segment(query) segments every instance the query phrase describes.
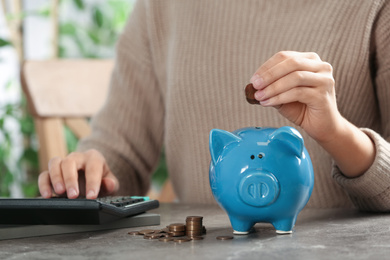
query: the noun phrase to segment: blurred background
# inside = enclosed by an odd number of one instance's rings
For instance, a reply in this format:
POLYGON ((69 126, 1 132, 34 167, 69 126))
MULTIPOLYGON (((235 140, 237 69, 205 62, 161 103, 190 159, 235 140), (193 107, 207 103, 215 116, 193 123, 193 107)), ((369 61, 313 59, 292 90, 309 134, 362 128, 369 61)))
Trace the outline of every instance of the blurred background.
MULTIPOLYGON (((58 58, 83 58, 110 59, 114 58, 116 42, 133 8, 135 0, 24 0, 1 0, 0 13, 0 197, 33 197, 38 196, 37 180, 39 173, 38 151, 39 147, 34 126, 34 122, 28 111, 25 98, 21 88, 20 79, 20 68, 24 60, 38 60, 58 58)), ((154 190, 158 191, 167 177, 164 155, 163 153, 160 164, 153 177, 152 184, 154 190)), ((77 144, 77 139, 68 128, 64 128, 68 150, 73 151, 77 144)))

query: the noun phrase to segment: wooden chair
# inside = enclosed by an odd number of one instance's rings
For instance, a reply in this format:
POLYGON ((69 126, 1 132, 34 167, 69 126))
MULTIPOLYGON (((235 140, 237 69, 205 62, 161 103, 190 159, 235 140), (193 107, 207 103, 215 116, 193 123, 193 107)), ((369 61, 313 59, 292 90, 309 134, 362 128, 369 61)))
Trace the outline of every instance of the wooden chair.
MULTIPOLYGON (((22 86, 27 98, 30 112, 33 116, 39 143, 39 162, 41 171, 46 170, 50 158, 57 156, 64 157, 68 154, 64 132, 64 126, 66 126, 80 139, 90 134, 91 130, 87 120, 98 111, 103 104, 107 95, 110 77, 113 67, 113 60, 81 59, 56 59, 58 60, 27 61, 23 64, 21 74, 22 86)), ((150 191, 148 195, 163 202, 170 202, 174 200, 175 196, 172 187, 171 182, 167 181, 159 194, 154 191, 150 191)))

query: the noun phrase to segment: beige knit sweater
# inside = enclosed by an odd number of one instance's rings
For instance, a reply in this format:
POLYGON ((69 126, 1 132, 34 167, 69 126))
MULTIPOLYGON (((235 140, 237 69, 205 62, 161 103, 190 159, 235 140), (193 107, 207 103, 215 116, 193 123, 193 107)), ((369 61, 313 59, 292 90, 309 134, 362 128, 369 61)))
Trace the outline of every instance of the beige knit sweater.
POLYGON ((157 164, 161 149, 165 147, 169 174, 180 202, 215 203, 209 185, 208 173, 210 158, 208 147, 208 137, 211 129, 218 128, 230 131, 247 126, 273 126, 293 125, 280 116, 275 109, 247 104, 244 95, 244 87, 259 66, 277 52, 282 50, 309 51, 318 53, 321 58, 333 65, 338 105, 341 114, 368 134, 376 144, 376 158, 372 166, 363 176, 353 179, 346 178, 333 163, 329 155, 300 129, 313 162, 315 174, 315 185, 308 207, 358 207, 364 210, 390 211, 390 146, 387 141, 390 137, 390 1, 384 0, 169 0, 143 0, 138 2, 117 45, 117 60, 111 82, 111 92, 103 109, 93 120, 94 133, 80 143, 79 150, 96 148, 104 154, 111 169, 120 178, 121 194, 141 194, 147 191, 150 183, 150 176, 157 164))

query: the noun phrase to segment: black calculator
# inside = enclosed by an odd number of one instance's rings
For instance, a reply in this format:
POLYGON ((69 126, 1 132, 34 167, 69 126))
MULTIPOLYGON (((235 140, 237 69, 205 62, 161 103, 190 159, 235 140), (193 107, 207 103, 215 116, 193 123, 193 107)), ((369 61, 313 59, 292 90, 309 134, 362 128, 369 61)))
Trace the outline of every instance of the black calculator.
POLYGON ((94 199, 78 199, 56 198, 45 199, 41 198, 30 198, 20 199, 0 198, 0 225, 50 225, 79 224, 94 225, 107 223, 119 219, 136 215, 159 207, 159 202, 156 200, 152 200, 147 197, 129 196, 113 196, 111 197, 105 197, 94 199))

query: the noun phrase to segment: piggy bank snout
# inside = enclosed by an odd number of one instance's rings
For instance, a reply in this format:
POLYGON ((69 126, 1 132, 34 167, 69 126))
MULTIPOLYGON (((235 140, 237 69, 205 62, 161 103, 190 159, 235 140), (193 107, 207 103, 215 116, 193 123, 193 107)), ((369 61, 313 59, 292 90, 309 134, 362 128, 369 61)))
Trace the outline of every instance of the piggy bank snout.
POLYGON ((271 204, 278 198, 280 189, 278 180, 272 173, 265 171, 257 170, 255 171, 251 171, 246 175, 242 178, 239 184, 238 191, 240 197, 243 202, 249 205, 257 207, 263 207, 271 204))

